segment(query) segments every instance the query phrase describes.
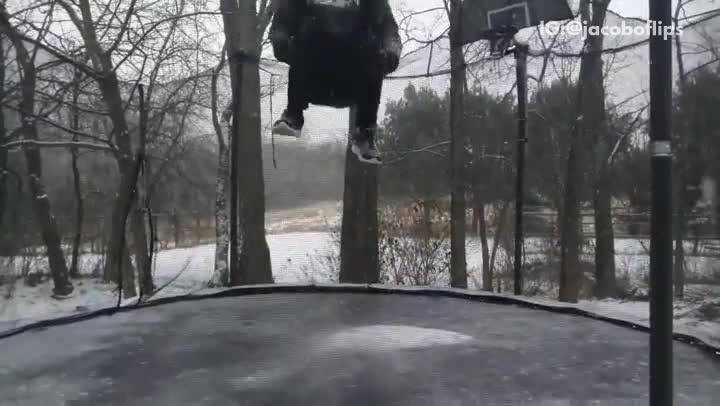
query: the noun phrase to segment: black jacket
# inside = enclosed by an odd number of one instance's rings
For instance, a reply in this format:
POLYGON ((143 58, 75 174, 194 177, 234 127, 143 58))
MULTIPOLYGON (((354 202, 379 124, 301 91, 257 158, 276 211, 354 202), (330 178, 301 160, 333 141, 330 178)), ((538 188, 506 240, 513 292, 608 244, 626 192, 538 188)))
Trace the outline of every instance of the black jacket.
POLYGON ((385 73, 391 73, 397 69, 402 47, 397 24, 387 0, 280 0, 274 15, 270 30, 270 38, 276 58, 280 61, 290 64, 294 63, 292 55, 304 55, 303 49, 293 49, 308 43, 302 40, 308 37, 320 38, 324 36, 335 41, 362 41, 371 45, 385 60, 383 61, 385 73))

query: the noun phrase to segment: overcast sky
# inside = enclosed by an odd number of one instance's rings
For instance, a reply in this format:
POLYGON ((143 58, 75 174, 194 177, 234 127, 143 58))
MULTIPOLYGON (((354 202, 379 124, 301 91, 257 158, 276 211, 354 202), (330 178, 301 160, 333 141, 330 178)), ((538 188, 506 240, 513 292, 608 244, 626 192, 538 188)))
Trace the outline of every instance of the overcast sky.
MULTIPOLYGON (((636 97, 635 104, 627 104, 628 109, 645 105, 649 96, 645 93, 648 87, 648 65, 647 47, 638 47, 637 49, 627 52, 612 61, 615 72, 608 79, 607 88, 610 102, 624 100, 631 97, 636 97)), ((339 110, 312 106, 306 113, 306 128, 303 134, 304 140, 313 142, 334 140, 342 143, 348 127, 346 110, 339 110)), ((498 93, 504 93, 511 90, 514 83, 514 60, 510 56, 503 60, 483 68, 478 74, 482 75, 480 82, 485 87, 491 89, 498 93)), ((612 0, 610 9, 621 16, 648 19, 648 0, 612 0)), ((390 0, 398 18, 407 12, 442 6, 442 0, 390 0)), ((383 92, 383 105, 389 100, 395 100, 401 98, 403 89, 410 81, 386 81, 383 92)), ((720 7, 720 0, 697 0, 687 8, 687 14, 692 14, 720 7)), ((444 76, 439 78, 412 80, 418 86, 430 86, 441 92, 447 88, 449 78, 444 76)), ((427 55, 418 56, 418 62, 404 68, 395 74, 414 74, 423 73, 427 64, 427 55)), ((281 90, 273 99, 274 109, 273 119, 277 119, 285 102, 285 91, 281 90)), ((636 41, 637 38, 606 38, 606 47, 612 47, 636 41)), ((263 103, 264 119, 269 126, 269 104, 263 103)), ((447 60, 436 55, 433 63, 443 64, 447 60)), ((535 67, 539 68, 539 59, 534 67, 531 59, 529 70, 531 75, 535 67)), ((576 11, 578 0, 569 0, 570 4, 576 11)), ((382 105, 379 120, 380 124, 383 118, 384 106, 382 105)), ((566 60, 557 63, 572 64, 566 60)), ((427 23, 432 24, 432 19, 428 18, 427 23)), ((441 30, 444 26, 435 27, 441 30)), ((677 0, 673 0, 674 8, 677 0)))

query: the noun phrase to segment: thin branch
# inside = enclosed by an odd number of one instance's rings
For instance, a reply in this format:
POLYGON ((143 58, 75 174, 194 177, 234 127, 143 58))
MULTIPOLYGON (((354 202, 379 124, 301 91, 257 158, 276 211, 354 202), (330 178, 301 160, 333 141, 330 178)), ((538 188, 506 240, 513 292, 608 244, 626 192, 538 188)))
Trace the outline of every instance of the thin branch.
POLYGON ((11 149, 21 147, 59 148, 78 148, 102 151, 115 153, 117 151, 112 148, 105 145, 83 142, 61 141, 49 141, 27 140, 19 140, 0 145, 0 149, 11 149))
POLYGON ((121 28, 115 40, 105 52, 107 55, 111 55, 115 51, 122 41, 129 26, 129 21, 135 10, 135 7, 137 0, 131 0, 131 2, 125 16, 124 20, 120 26, 121 28))

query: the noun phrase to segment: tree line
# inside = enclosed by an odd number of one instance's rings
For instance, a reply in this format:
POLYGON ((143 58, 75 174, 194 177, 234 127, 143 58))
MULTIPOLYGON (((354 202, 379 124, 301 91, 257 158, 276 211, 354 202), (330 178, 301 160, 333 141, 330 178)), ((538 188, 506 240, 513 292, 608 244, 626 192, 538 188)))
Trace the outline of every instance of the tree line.
MULTIPOLYGON (((263 140, 260 102, 269 92, 262 78, 267 29, 277 1, 220 0, 219 10, 183 0, 178 2, 33 0, 17 6, 0 5, 0 102, 4 108, 0 125, 0 216, 5 241, 19 233, 16 213, 31 212, 49 261, 56 297, 71 295, 84 219, 96 210, 107 216, 104 280, 120 285, 124 297, 149 296, 156 290, 151 270, 156 247, 152 212, 179 204, 211 211, 216 222, 216 253, 211 286, 269 283, 273 281, 265 232, 265 210, 272 205, 270 163, 276 163, 263 140), (57 213, 73 213, 73 253, 67 262, 57 213), (237 199, 239 216, 237 240, 230 241, 229 205, 237 199), (237 147, 238 177, 230 179, 231 147, 237 147), (238 263, 228 263, 231 241, 237 244, 238 263), (71 34, 59 37, 61 23, 71 34)), ((340 271, 341 282, 371 283, 380 281, 378 196, 416 197, 427 201, 449 195, 450 285, 466 288, 468 276, 465 250, 467 209, 471 208, 483 242, 483 260, 493 255, 487 244, 489 211, 512 212, 512 183, 515 176, 515 100, 511 95, 497 96, 475 78, 484 67, 482 48, 460 46, 458 24, 462 2, 450 0, 438 11, 449 28, 430 40, 414 38, 409 26, 413 12, 401 20, 407 44, 416 44, 408 54, 416 54, 444 41, 449 44, 450 89, 442 95, 425 88, 406 87, 402 98, 388 103, 382 138, 389 161, 383 168, 365 167, 335 145, 321 152, 344 177, 327 177, 328 184, 342 185, 343 212, 340 271)), ((544 64, 529 107, 528 188, 532 200, 557 210, 561 234, 560 300, 577 302, 581 276, 581 207, 593 207, 595 229, 594 292, 600 298, 616 295, 612 209, 614 200, 627 201, 629 206, 642 211, 648 205, 648 153, 645 143, 646 111, 608 103, 606 84, 609 68, 602 36, 589 36, 573 59, 580 61, 579 75, 568 73, 548 83, 544 77, 555 51, 550 44, 532 56, 544 64)), ((717 98, 717 63, 686 71, 679 51, 680 83, 675 99, 678 186, 682 197, 676 217, 676 239, 682 242, 690 210, 706 201, 701 193, 717 174, 713 112, 717 98)), ((609 2, 580 1, 581 17, 597 26, 604 24, 609 2)), ((677 294, 682 294, 682 261, 676 261, 677 294)), ((304 188, 295 179, 277 190, 304 188)), ((483 269, 483 281, 492 281, 491 269, 483 269)), ((319 194, 340 197, 331 187, 319 194)))

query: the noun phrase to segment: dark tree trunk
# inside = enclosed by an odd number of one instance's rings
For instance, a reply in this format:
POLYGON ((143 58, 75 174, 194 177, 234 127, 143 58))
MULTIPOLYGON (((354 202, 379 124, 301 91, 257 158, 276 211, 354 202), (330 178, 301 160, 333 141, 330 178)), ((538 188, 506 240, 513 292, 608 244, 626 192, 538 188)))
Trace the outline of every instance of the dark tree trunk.
POLYGON ((581 280, 580 259, 581 232, 580 227, 580 214, 578 190, 581 180, 578 170, 579 131, 575 129, 575 133, 570 142, 570 147, 568 155, 563 213, 561 225, 561 263, 559 287, 559 300, 565 302, 576 303, 578 300, 581 280))
POLYGON ((80 250, 82 242, 82 233, 84 218, 84 203, 82 195, 81 179, 78 164, 78 152, 76 148, 71 149, 72 161, 71 161, 76 209, 75 218, 75 226, 72 250, 71 264, 70 269, 70 276, 74 278, 80 277, 80 273, 78 267, 78 262, 80 250))
MULTIPOLYGON (((589 40, 594 36, 588 36, 585 43, 584 51, 581 60, 580 76, 577 87, 577 118, 569 141, 562 213, 561 232, 561 262, 559 288, 559 300, 565 302, 576 303, 579 298, 583 275, 580 266, 580 259, 582 239, 582 221, 580 205, 581 188, 585 169, 582 144, 588 140, 586 134, 590 127, 586 113, 588 87, 595 76, 593 72, 594 65, 592 57, 594 42, 589 40)), ((580 10, 583 21, 590 21, 590 6, 588 0, 582 0, 580 10)))
POLYGON ((111 218, 111 228, 109 238, 106 267, 108 274, 112 276, 111 280, 117 282, 121 288, 123 293, 123 297, 130 298, 137 296, 137 292, 135 282, 135 272, 128 247, 127 234, 128 221, 131 221, 131 212, 134 206, 132 202, 135 200, 134 195, 136 180, 133 169, 126 171, 124 165, 119 168, 121 175, 121 181, 118 190, 118 194, 111 218))
POLYGON ((478 226, 480 236, 482 255, 482 268, 483 290, 493 292, 493 275, 490 263, 490 258, 487 234, 487 225, 485 209, 485 204, 479 202, 477 208, 479 227, 478 226))
POLYGON ((118 150, 117 161, 120 178, 115 200, 112 209, 110 229, 108 233, 107 254, 105 260, 104 276, 106 280, 118 280, 118 276, 124 269, 122 289, 125 293, 135 293, 135 285, 128 285, 129 281, 134 279, 132 264, 123 259, 127 252, 126 233, 125 227, 129 209, 137 206, 135 162, 129 128, 125 115, 125 108, 116 69, 113 64, 113 55, 103 50, 94 28, 94 20, 89 0, 78 0, 80 16, 84 25, 89 28, 81 32, 86 50, 93 67, 97 71, 96 82, 108 111, 108 115, 113 125, 113 137, 118 150), (121 264, 128 266, 120 268, 121 264))
MULTIPOLYGON (((676 200, 675 237, 674 264, 674 291, 675 297, 680 299, 684 297, 685 278, 685 254, 683 245, 685 232, 685 212, 684 195, 679 195, 676 200)), ((685 190, 678 187, 686 185, 682 179, 676 179, 678 190, 685 190)), ((676 172, 678 178, 684 175, 676 172)))
MULTIPOLYGON (((8 172, 7 168, 8 162, 8 153, 7 149, 0 149, 0 229, 2 229, 4 222, 6 209, 7 199, 8 172)), ((4 123, 2 119, 2 114, 0 111, 0 144, 5 143, 5 132, 4 123)))
POLYGON ((450 88, 451 98, 451 144, 450 149, 451 171, 451 250, 450 285, 455 288, 467 288, 467 272, 465 239, 466 233, 466 209, 464 168, 465 164, 464 110, 465 64, 461 38, 461 0, 451 0, 450 5, 451 37, 451 84, 450 88))
POLYGON ((239 192, 239 220, 240 248, 238 270, 230 275, 231 285, 247 285, 272 283, 273 279, 269 248, 266 241, 265 228, 265 190, 261 136, 260 107, 260 82, 258 62, 253 60, 259 56, 261 46, 257 30, 258 24, 254 1, 243 1, 221 0, 221 8, 224 13, 224 27, 230 64, 233 89, 238 89, 237 57, 241 51, 251 55, 251 61, 244 64, 240 98, 241 112, 234 108, 233 115, 239 116, 238 124, 232 137, 236 137, 239 149, 238 163, 241 176, 237 179, 230 180, 237 183, 239 192))
POLYGON ((476 207, 473 207, 472 212, 471 231, 473 235, 479 235, 480 231, 479 230, 480 225, 479 210, 476 204, 476 207))
MULTIPOLYGON (((59 297, 70 295, 74 289, 69 278, 69 273, 62 248, 61 236, 55 218, 52 213, 50 201, 45 191, 42 179, 42 159, 38 146, 30 145, 23 148, 30 186, 31 203, 35 218, 40 229, 43 242, 46 247, 50 270, 54 282, 53 294, 59 297)), ((9 21, 7 14, 3 13, 0 20, 0 29, 8 35, 13 44, 18 62, 22 70, 20 114, 22 135, 29 141, 38 141, 38 136, 35 115, 35 104, 36 70, 22 40, 17 36, 9 21)))
MULTIPOLYGON (((588 134, 587 139, 593 139, 595 145, 594 174, 594 210, 596 247, 595 252, 595 296, 599 298, 613 297, 617 295, 615 272, 614 232, 612 221, 612 208, 611 183, 608 158, 609 160, 611 150, 605 105, 605 93, 602 56, 601 52, 604 40, 602 34, 587 37, 586 44, 586 50, 591 51, 582 56, 588 59, 586 66, 589 71, 583 78, 582 88, 586 90, 586 98, 582 103, 584 110, 583 115, 586 121, 583 127, 588 134)), ((592 25, 600 27, 604 24, 609 1, 592 3, 592 25)))
MULTIPOLYGON (((675 214, 674 235, 675 242, 674 259, 674 292, 675 298, 684 298, 685 276, 685 252, 683 244, 687 230, 687 215, 686 192, 687 188, 686 167, 688 154, 683 132, 690 130, 686 122, 681 122, 679 126, 681 133, 675 135, 675 148, 676 154, 675 158, 674 179, 675 200, 674 205, 676 210, 675 214)), ((685 70, 682 48, 682 36, 677 35, 675 39, 675 46, 678 69, 680 89, 681 94, 687 90, 687 76, 685 70)), ((678 3, 675 14, 675 21, 677 25, 683 5, 678 3)), ((697 256, 698 242, 698 233, 695 233, 693 252, 697 256)))
POLYGON ((111 215, 111 227, 109 232, 105 275, 116 281, 121 269, 124 271, 122 289, 127 299, 137 295, 135 285, 129 283, 135 279, 132 263, 119 259, 127 255, 128 247, 126 235, 127 210, 137 206, 137 198, 135 192, 137 178, 135 176, 135 160, 133 156, 132 146, 127 124, 124 114, 124 110, 117 77, 113 71, 97 80, 102 94, 109 111, 114 127, 115 137, 120 154, 117 158, 118 169, 120 176, 119 184, 111 215), (118 267, 122 263, 122 268, 118 267))
POLYGON ((598 176, 596 183, 595 208, 594 212, 595 220, 596 241, 595 264, 596 276, 595 295, 598 298, 605 298, 617 296, 617 290, 615 266, 614 231, 612 221, 612 214, 610 190, 610 178, 605 167, 598 176))
MULTIPOLYGON (((146 296, 151 295, 155 289, 152 274, 152 258, 150 252, 150 247, 154 242, 149 240, 147 235, 145 215, 152 216, 150 208, 149 195, 150 191, 145 186, 143 189, 144 194, 141 199, 139 195, 140 185, 136 176, 134 200, 137 206, 132 210, 131 219, 131 228, 133 236, 134 249, 140 284, 140 296, 146 296)), ((139 143, 139 151, 136 164, 144 167, 142 176, 147 177, 150 170, 149 165, 146 159, 147 139, 147 113, 144 87, 141 83, 138 88, 140 114, 139 143)))
MULTIPOLYGON (((82 242, 82 234, 84 218, 84 202, 82 192, 81 178, 78 163, 78 152, 77 148, 71 148, 71 165, 73 177, 73 185, 76 209, 75 216, 75 224, 70 271, 70 277, 75 278, 80 277, 80 272, 78 268, 78 262, 80 250, 82 242)), ((75 72, 70 117, 70 124, 72 130, 80 131, 80 114, 78 106, 79 92, 80 81, 82 77, 78 68, 75 72)), ((76 142, 79 140, 76 134, 72 139, 76 142)))
MULTIPOLYGON (((125 115, 125 108, 116 71, 113 65, 112 56, 102 50, 95 32, 92 28, 83 32, 88 53, 95 69, 100 73, 96 79, 100 92, 108 110, 109 116, 113 125, 113 136, 120 155, 116 157, 118 166, 119 178, 118 187, 115 200, 112 208, 111 223, 108 238, 105 275, 114 277, 123 272, 123 282, 121 287, 127 298, 135 296, 137 291, 133 282, 131 286, 130 281, 135 279, 132 264, 123 257, 127 254, 126 226, 128 210, 136 206, 137 202, 135 190, 136 185, 135 162, 129 128, 125 115)), ((79 1, 83 22, 90 27, 93 23, 89 0, 79 1)))
MULTIPOLYGON (((5 148, 0 148, 0 229, 2 231, 4 222, 7 202, 7 197, 8 161, 8 150, 5 148)), ((4 102, 5 82, 5 50, 2 36, 0 36, 0 103, 4 102)), ((0 108, 0 145, 5 144, 8 140, 7 139, 4 115, 3 110, 0 108)), ((2 242, 3 234, 0 234, 0 245, 2 242)))
MULTIPOLYGON (((340 283, 374 284, 380 282, 380 267, 378 243, 379 224, 378 219, 378 167, 366 164, 359 161, 351 151, 351 145, 348 141, 346 153, 346 158, 341 235, 340 272, 339 279, 340 283)), ((350 118, 351 129, 354 121, 354 109, 351 109, 350 118)))

